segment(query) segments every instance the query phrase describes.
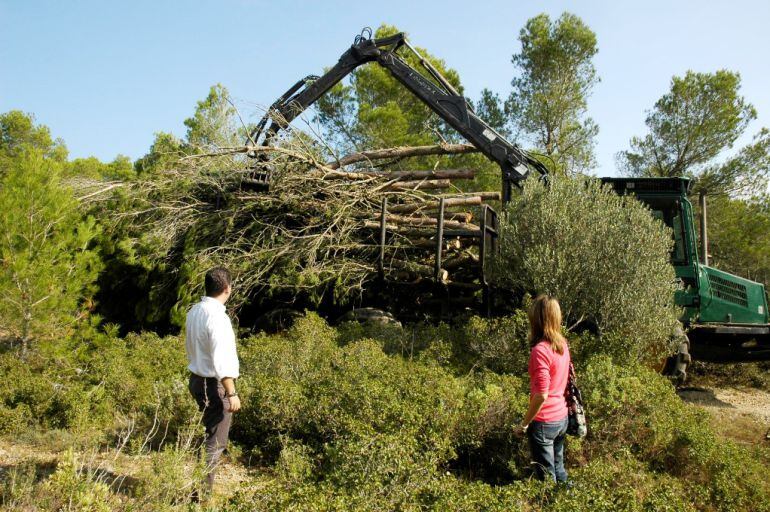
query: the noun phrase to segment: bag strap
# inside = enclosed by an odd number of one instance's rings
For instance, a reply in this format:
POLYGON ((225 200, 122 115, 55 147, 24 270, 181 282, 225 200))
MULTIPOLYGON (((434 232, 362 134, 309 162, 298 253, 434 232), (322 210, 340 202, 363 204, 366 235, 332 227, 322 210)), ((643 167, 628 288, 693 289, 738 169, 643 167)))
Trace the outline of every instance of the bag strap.
POLYGON ((577 381, 576 374, 572 361, 570 359, 569 367, 568 380, 567 385, 565 389, 565 395, 568 399, 573 398, 581 405, 583 404, 582 398, 582 394, 577 385, 577 381))

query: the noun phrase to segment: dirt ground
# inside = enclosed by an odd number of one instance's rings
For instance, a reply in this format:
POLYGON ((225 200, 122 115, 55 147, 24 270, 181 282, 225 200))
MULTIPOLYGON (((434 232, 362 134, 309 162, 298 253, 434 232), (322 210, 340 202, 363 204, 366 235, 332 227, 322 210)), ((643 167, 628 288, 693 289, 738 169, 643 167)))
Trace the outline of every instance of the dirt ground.
POLYGON ((770 392, 755 388, 724 386, 726 387, 702 386, 695 384, 678 389, 679 396, 685 401, 699 406, 710 413, 712 420, 712 424, 719 433, 742 443, 756 445, 770 445, 769 431, 770 427, 770 392))
MULTIPOLYGON (((91 452, 82 454, 78 461, 81 470, 91 472, 95 477, 111 486, 114 490, 128 492, 137 483, 136 476, 149 462, 147 455, 129 455, 112 452, 91 452)), ((44 479, 54 472, 65 453, 60 447, 47 447, 43 444, 36 443, 32 444, 21 442, 16 443, 0 437, 0 481, 6 472, 23 463, 32 464, 37 468, 37 479, 44 479)), ((214 492, 215 503, 226 500, 249 481, 251 476, 247 468, 227 455, 225 455, 218 469, 214 492)))

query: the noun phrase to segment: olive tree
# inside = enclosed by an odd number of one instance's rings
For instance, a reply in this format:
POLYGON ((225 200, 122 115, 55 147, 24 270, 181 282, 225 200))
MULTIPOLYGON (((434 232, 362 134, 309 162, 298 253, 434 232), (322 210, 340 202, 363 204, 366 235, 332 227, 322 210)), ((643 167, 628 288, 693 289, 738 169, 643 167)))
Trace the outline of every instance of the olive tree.
POLYGON ((494 266, 494 278, 498 284, 526 293, 548 293, 559 298, 567 326, 571 329, 594 327, 600 334, 600 346, 591 349, 610 353, 620 359, 652 361, 664 353, 677 319, 677 312, 673 304, 676 280, 669 258, 672 242, 670 230, 652 216, 646 207, 632 197, 620 197, 596 180, 583 178, 553 177, 547 185, 533 178, 526 182, 521 193, 505 209, 500 228, 500 250, 494 266))

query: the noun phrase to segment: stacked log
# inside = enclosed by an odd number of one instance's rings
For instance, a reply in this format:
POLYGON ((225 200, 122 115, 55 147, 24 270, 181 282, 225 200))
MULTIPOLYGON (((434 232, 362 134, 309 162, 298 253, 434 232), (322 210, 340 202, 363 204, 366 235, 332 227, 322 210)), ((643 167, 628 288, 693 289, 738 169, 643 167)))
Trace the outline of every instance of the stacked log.
MULTIPOLYGON (((472 282, 478 277, 479 257, 469 250, 478 245, 481 239, 481 227, 473 221, 474 213, 466 208, 480 206, 490 201, 500 201, 500 194, 495 192, 481 192, 472 194, 443 195, 436 198, 415 200, 387 206, 385 211, 373 212, 372 217, 363 221, 364 228, 377 232, 383 230, 392 237, 383 242, 388 245, 382 249, 388 254, 402 254, 407 249, 411 249, 409 261, 386 257, 383 262, 384 270, 388 277, 397 280, 410 280, 432 278, 441 283, 468 290, 478 289, 478 283, 472 282), (437 240, 439 223, 450 236, 444 239, 439 249, 437 240), (441 268, 435 268, 437 251, 440 251, 441 268), (443 200, 443 214, 440 218, 439 208, 443 200), (455 232, 464 233, 460 237, 455 232), (399 240, 396 244, 392 236, 399 240)), ((418 190, 445 189, 454 186, 453 181, 473 179, 476 174, 474 169, 435 169, 382 172, 356 172, 358 179, 373 178, 387 183, 386 190, 418 190)))
POLYGON ((275 147, 247 146, 220 149, 214 153, 200 151, 180 159, 176 165, 132 185, 127 194, 135 204, 138 213, 116 219, 130 225, 135 235, 161 244, 157 252, 165 261, 175 257, 199 270, 222 264, 232 268, 238 277, 242 298, 268 290, 317 296, 333 286, 335 296, 354 296, 380 278, 406 283, 434 281, 455 289, 474 291, 479 287, 479 246, 482 222, 478 215, 481 206, 501 199, 498 192, 462 192, 464 184, 476 177, 476 170, 460 165, 426 169, 409 158, 474 152, 473 146, 449 144, 359 152, 327 163, 300 141, 275 147), (443 229, 441 244, 437 234, 443 229))

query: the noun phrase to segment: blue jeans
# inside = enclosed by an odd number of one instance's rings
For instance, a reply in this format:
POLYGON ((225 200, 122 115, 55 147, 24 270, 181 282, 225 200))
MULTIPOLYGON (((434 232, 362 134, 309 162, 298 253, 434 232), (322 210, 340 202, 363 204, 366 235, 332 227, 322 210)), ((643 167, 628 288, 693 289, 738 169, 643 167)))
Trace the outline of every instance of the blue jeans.
POLYGON ((564 442, 566 435, 568 420, 566 416, 563 420, 548 422, 532 421, 527 430, 532 459, 535 466, 535 475, 542 480, 549 478, 558 482, 567 482, 567 473, 564 466, 564 442))

